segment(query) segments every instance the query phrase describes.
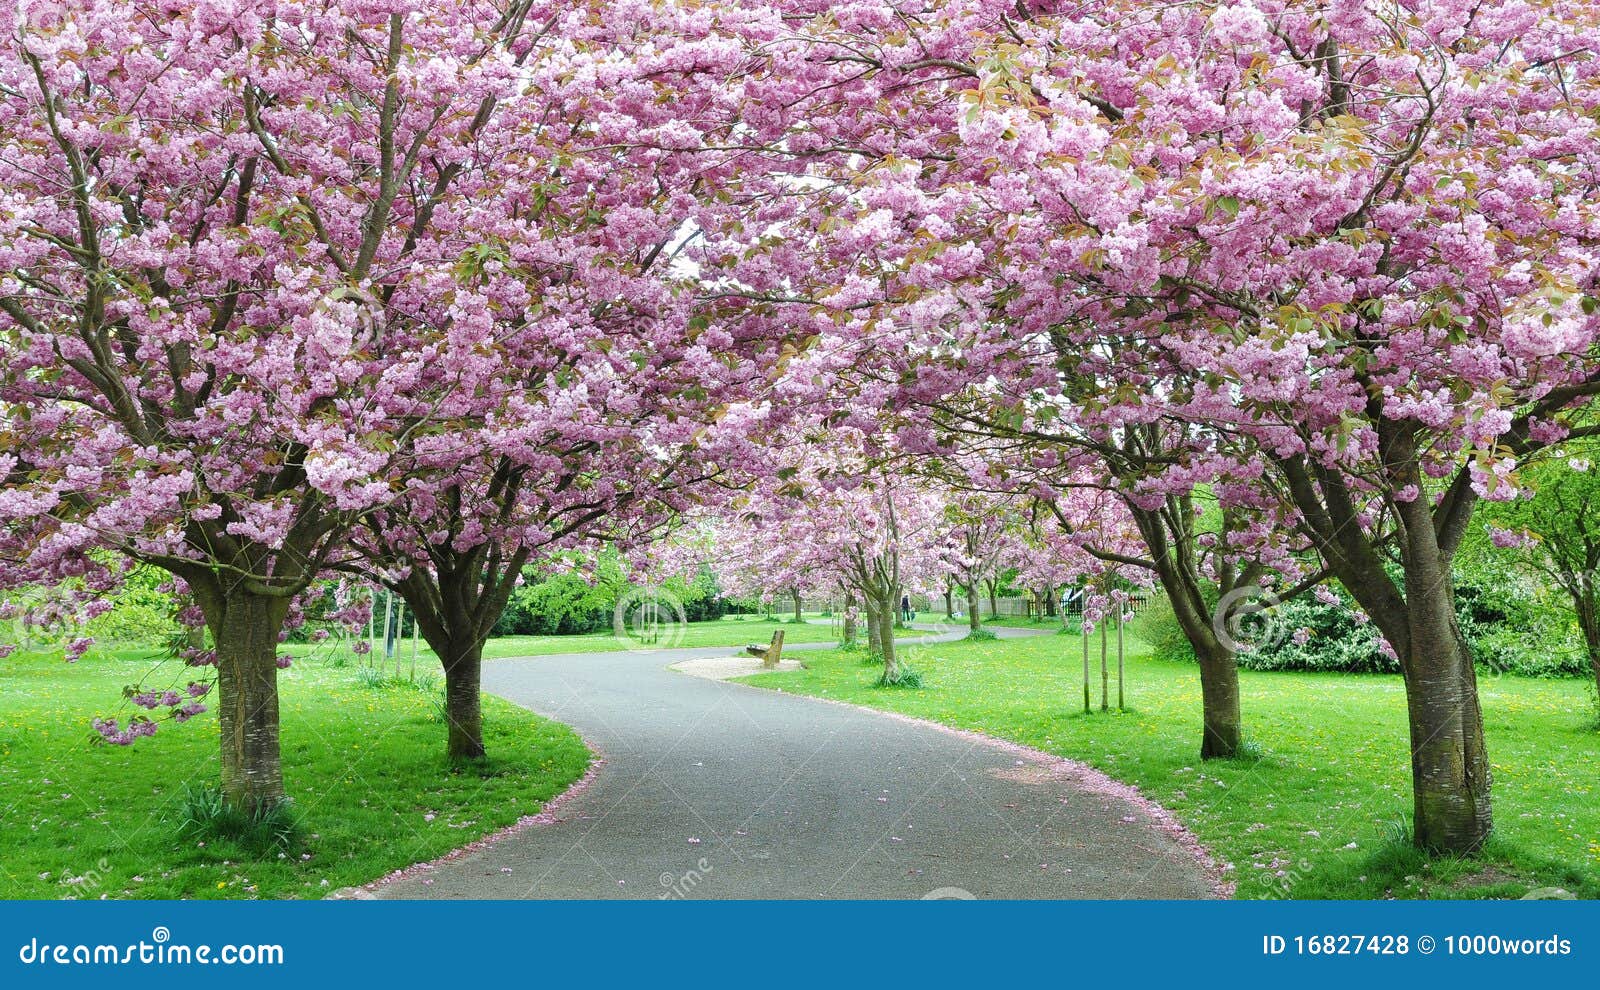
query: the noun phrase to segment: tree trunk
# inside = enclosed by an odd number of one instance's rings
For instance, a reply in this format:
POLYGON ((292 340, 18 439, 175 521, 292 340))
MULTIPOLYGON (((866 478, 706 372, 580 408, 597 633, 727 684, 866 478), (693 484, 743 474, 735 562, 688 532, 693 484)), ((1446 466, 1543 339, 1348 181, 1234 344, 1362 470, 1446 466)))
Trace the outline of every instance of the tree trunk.
POLYGON ((486 758, 486 749, 483 737, 481 694, 482 642, 474 639, 467 643, 453 644, 446 656, 452 659, 444 665, 445 687, 445 710, 447 726, 447 757, 453 761, 476 761, 486 758))
POLYGON ((997 582, 993 581, 988 581, 987 585, 989 608, 990 618, 998 616, 997 587, 997 582))
POLYGON ((842 642, 847 645, 855 643, 857 634, 857 622, 855 614, 855 600, 853 594, 846 594, 844 601, 844 613, 842 617, 842 642))
POLYGON ((981 624, 979 600, 976 584, 971 582, 965 586, 969 626, 971 631, 975 632, 979 629, 981 624))
POLYGON ((802 603, 801 591, 797 588, 791 590, 793 605, 793 619, 796 624, 803 622, 802 603))
POLYGON ((1118 711, 1125 711, 1124 690, 1125 658, 1124 627, 1124 611, 1119 603, 1117 615, 1117 652, 1118 711))
POLYGON ((867 644, 869 652, 874 655, 880 655, 883 632, 882 627, 884 617, 873 599, 869 596, 863 596, 863 608, 866 617, 867 631, 867 644))
POLYGON ((953 589, 947 585, 944 596, 946 607, 946 618, 953 620, 954 616, 953 600, 953 589))
POLYGON ((1479 850, 1492 828, 1491 780, 1473 659, 1457 624, 1453 595, 1447 576, 1441 584, 1426 566, 1415 575, 1408 559, 1406 581, 1409 643, 1401 658, 1406 685, 1412 754, 1415 844, 1421 848, 1439 853, 1471 854, 1479 850))
POLYGON ((222 598, 219 616, 208 617, 216 644, 217 694, 221 748, 221 788, 225 800, 231 808, 254 816, 277 805, 285 798, 280 752, 277 671, 279 635, 288 612, 289 599, 240 591, 222 598))
POLYGON ((1056 617, 1057 613, 1056 592, 1054 587, 1048 587, 1044 597, 1044 607, 1045 617, 1050 618, 1056 617))
POLYGON ((891 683, 897 680, 899 674, 895 646, 895 635, 893 617, 898 606, 891 591, 879 604, 881 618, 879 625, 881 637, 879 653, 883 661, 885 683, 891 683))
POLYGON ((1580 593, 1574 596, 1575 609, 1585 644, 1597 693, 1596 697, 1600 700, 1600 614, 1597 614, 1596 603, 1590 592, 1585 589, 1580 589, 1580 593))
POLYGON ((1167 575, 1161 574, 1162 582, 1179 624, 1195 653, 1202 689, 1202 759, 1232 758, 1238 754, 1243 740, 1237 661, 1234 651, 1219 639, 1213 626, 1212 617, 1196 611, 1186 591, 1174 575, 1169 587, 1167 575))
POLYGON ((1194 643, 1200 674, 1203 704, 1203 733, 1201 759, 1231 758, 1239 754, 1243 739, 1237 662, 1233 652, 1220 644, 1213 642, 1203 647, 1194 643))

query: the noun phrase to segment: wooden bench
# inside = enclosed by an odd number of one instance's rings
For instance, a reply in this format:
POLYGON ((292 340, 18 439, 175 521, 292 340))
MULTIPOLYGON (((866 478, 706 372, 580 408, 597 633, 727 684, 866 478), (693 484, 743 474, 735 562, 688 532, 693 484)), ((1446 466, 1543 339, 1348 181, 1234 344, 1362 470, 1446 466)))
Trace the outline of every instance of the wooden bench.
POLYGON ((782 648, 784 640, 784 631, 778 629, 773 635, 771 642, 767 645, 753 644, 745 647, 747 654, 762 659, 762 666, 766 668, 772 668, 777 666, 781 657, 782 648))

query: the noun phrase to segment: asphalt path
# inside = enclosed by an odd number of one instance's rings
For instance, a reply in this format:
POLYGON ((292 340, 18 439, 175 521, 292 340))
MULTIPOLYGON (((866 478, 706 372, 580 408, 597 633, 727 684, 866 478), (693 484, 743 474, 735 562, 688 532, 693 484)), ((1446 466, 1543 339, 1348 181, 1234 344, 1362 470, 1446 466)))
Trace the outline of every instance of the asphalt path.
MULTIPOLYGON (((604 759, 589 786, 559 806, 554 822, 526 828, 458 857, 371 888, 368 896, 412 898, 1197 898, 1217 896, 1201 862, 1136 800, 1052 771, 1011 748, 867 710, 668 670, 675 661, 739 652, 705 648, 510 658, 485 663, 485 690, 575 728, 604 759)), ((924 643, 960 638, 963 630, 926 634, 924 643)), ((1033 630, 1001 630, 1002 637, 1029 635, 1033 630)), ((794 644, 786 653, 828 644, 794 644)))

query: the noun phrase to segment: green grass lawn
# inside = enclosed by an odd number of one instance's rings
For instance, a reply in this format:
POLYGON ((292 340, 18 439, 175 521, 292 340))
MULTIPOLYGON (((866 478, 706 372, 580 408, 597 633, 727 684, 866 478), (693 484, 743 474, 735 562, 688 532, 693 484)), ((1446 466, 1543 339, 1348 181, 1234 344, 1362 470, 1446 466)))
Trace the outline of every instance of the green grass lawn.
POLYGON ((98 654, 69 666, 55 656, 14 655, 0 662, 0 897, 9 898, 273 898, 316 897, 439 856, 537 810, 584 773, 591 756, 571 730, 491 697, 485 699, 486 737, 492 760, 484 770, 451 771, 444 760, 444 727, 437 719, 436 689, 364 687, 353 669, 301 661, 280 675, 283 759, 287 786, 303 823, 303 836, 290 852, 253 857, 237 845, 179 838, 180 807, 185 784, 215 781, 219 769, 214 712, 182 725, 164 723, 157 734, 130 747, 91 745, 89 721, 96 715, 118 714, 121 687, 145 675, 151 662, 98 654))
MULTIPOLYGON (((808 617, 801 625, 781 619, 773 622, 757 615, 689 623, 663 632, 657 641, 645 642, 628 637, 619 638, 611 632, 550 636, 508 636, 491 638, 485 645, 484 658, 528 657, 567 653, 595 653, 630 649, 699 648, 732 647, 769 642, 775 630, 783 629, 787 644, 802 643, 837 642, 839 635, 827 618, 808 617)), ((291 644, 285 648, 288 653, 307 652, 321 659, 335 656, 339 649, 329 643, 317 646, 291 644)), ((420 641, 417 650, 417 670, 437 670, 436 654, 420 641)), ((408 637, 397 644, 397 657, 403 669, 409 671, 412 645, 408 637)))
POLYGON ((1600 897, 1600 738, 1588 689, 1584 681, 1486 677, 1480 684, 1493 771, 1497 832, 1491 845, 1479 860, 1424 860, 1403 841, 1411 805, 1404 692, 1399 676, 1242 672, 1242 703, 1251 753, 1242 759, 1204 763, 1198 759, 1201 702, 1197 669, 1140 656, 1127 663, 1127 712, 1115 712, 1114 655, 1110 713, 1099 713, 1098 651, 1095 655, 1093 715, 1083 715, 1080 639, 1066 635, 983 643, 955 643, 902 649, 902 657, 926 679, 923 689, 881 689, 870 686, 880 670, 853 652, 808 653, 807 670, 746 677, 751 684, 889 710, 990 734, 1092 764, 1172 809, 1218 856, 1232 864, 1239 897, 1384 898, 1519 897, 1537 887, 1560 887, 1584 897, 1600 897))

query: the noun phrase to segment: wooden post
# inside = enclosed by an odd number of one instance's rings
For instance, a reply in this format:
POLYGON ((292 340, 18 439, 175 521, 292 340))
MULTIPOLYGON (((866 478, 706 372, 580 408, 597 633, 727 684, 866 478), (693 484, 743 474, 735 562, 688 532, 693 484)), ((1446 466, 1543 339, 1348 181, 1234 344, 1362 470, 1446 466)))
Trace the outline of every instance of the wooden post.
POLYGON ((1100 624, 1100 664, 1102 679, 1102 695, 1101 712, 1109 711, 1108 696, 1108 641, 1107 622, 1104 618, 1100 624))
POLYGON ((1090 670, 1089 633, 1080 625, 1080 636, 1082 640, 1083 654, 1083 699, 1084 713, 1088 714, 1091 710, 1090 697, 1090 670))
POLYGON ((1124 613, 1119 605, 1117 628, 1117 665, 1118 687, 1118 711, 1125 711, 1124 698, 1124 663, 1125 659, 1124 636, 1124 613))
POLYGON ((392 591, 387 591, 385 595, 385 618, 383 630, 384 648, 384 660, 392 659, 394 655, 393 640, 393 614, 394 604, 392 591))
POLYGON ((411 613, 411 680, 416 680, 416 613, 411 613))

